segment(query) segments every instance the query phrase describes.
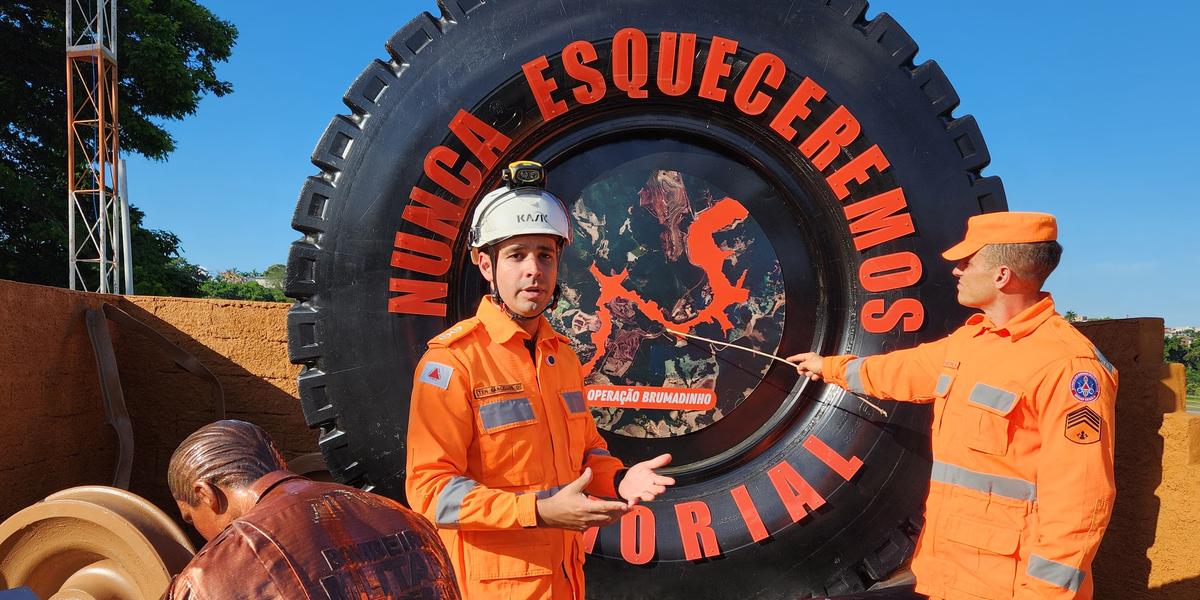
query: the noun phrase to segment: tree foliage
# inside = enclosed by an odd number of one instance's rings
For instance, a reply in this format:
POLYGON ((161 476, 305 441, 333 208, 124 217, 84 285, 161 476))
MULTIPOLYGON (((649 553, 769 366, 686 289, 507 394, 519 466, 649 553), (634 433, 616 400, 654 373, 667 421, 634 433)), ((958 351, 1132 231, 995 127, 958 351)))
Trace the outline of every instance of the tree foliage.
POLYGON ((270 286, 268 275, 274 269, 283 265, 273 265, 264 273, 253 271, 242 271, 231 269, 222 272, 215 276, 204 281, 199 285, 202 297, 261 301, 284 302, 289 301, 280 288, 270 286), (260 280, 269 283, 263 286, 260 280))
POLYGON ((262 273, 262 276, 265 281, 265 286, 273 289, 282 290, 284 286, 284 280, 286 273, 286 266, 283 264, 273 264, 262 273))
POLYGON ((1173 335, 1165 337, 1164 350, 1164 361, 1183 364, 1186 370, 1187 394, 1191 396, 1200 396, 1200 335, 1173 335))
MULTIPOLYGON (((66 189, 65 3, 61 0, 0 0, 0 52, 6 57, 4 69, 0 70, 0 278, 60 286, 68 283, 66 189)), ((118 12, 118 90, 121 150, 163 160, 175 147, 174 139, 159 123, 192 115, 205 94, 221 96, 233 91, 230 84, 216 76, 215 64, 229 59, 237 34, 236 28, 192 0, 121 0, 118 12)), ((197 294, 203 275, 179 256, 179 239, 168 231, 145 230, 141 225, 141 213, 130 209, 137 293, 197 294)))

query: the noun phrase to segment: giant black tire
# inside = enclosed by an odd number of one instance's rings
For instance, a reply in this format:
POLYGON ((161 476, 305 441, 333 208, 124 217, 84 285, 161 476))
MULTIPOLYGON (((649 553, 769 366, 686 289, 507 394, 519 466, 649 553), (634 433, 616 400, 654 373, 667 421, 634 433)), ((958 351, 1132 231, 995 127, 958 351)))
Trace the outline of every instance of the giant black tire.
MULTIPOLYGON (((940 337, 963 319, 948 268, 937 254, 960 236, 970 215, 1006 208, 1000 180, 979 175, 990 159, 974 118, 951 116, 958 98, 936 63, 912 64, 918 46, 888 14, 865 20, 866 1, 683 1, 676 6, 635 0, 484 3, 480 0, 444 0, 440 18, 420 14, 387 41, 388 59, 368 65, 344 97, 353 114, 334 118, 313 153, 321 173, 305 181, 292 224, 304 237, 291 245, 286 292, 299 301, 288 315, 290 359, 304 366, 298 385, 308 425, 320 429, 320 449, 337 479, 403 499, 406 410, 414 367, 429 339, 473 311, 483 289, 465 257, 466 228, 459 221, 483 192, 499 184, 494 165, 525 157, 540 160, 550 170, 550 187, 569 203, 605 158, 641 148, 690 158, 725 190, 749 185, 747 207, 781 260, 788 310, 776 352, 877 353, 940 337), (697 34, 690 86, 682 92, 656 79, 662 31, 697 34), (822 123, 848 118, 862 130, 833 153, 804 145, 822 123), (618 46, 636 84, 638 45, 648 47, 646 97, 618 89, 611 54, 618 46), (511 141, 491 138, 497 149, 471 151, 462 133, 473 117, 511 141), (604 79, 586 86, 564 72, 563 48, 579 39, 572 54, 604 79), (776 121, 807 81, 822 89, 781 126, 776 121), (412 196, 440 211, 441 222, 405 212, 412 196), (889 220, 870 210, 899 198, 899 207, 889 220), (408 292, 424 286, 429 302, 412 302, 408 292), (845 176, 861 170, 862 182, 845 176)), ((799 597, 861 590, 886 576, 911 554, 928 480, 927 411, 914 405, 892 406, 886 419, 835 387, 798 382, 787 366, 772 366, 745 406, 703 431, 654 441, 604 433, 615 453, 630 462, 667 449, 677 454, 679 484, 641 513, 590 538, 588 595, 599 597, 799 597)))

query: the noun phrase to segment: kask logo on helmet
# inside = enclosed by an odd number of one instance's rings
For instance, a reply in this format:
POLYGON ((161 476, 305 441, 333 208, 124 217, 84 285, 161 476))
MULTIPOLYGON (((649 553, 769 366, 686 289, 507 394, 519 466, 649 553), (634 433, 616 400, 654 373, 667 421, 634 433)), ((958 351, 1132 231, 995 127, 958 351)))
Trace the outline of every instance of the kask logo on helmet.
POLYGON ((543 223, 549 223, 547 214, 543 213, 537 213, 533 214, 520 214, 516 215, 518 223, 524 224, 525 223, 534 223, 538 222, 543 223))

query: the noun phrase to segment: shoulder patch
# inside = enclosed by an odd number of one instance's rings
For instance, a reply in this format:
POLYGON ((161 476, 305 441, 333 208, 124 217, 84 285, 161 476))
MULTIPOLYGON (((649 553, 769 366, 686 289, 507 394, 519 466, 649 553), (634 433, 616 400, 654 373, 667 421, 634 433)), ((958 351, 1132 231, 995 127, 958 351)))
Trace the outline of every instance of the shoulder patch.
POLYGON ((1073 376, 1070 382, 1070 388, 1072 396, 1081 402, 1090 402, 1096 399, 1099 395, 1099 383, 1095 375, 1087 371, 1080 371, 1073 376))
POLYGON ((454 371, 453 367, 433 361, 428 361, 422 368, 418 380, 423 383, 435 386, 443 390, 447 389, 454 371))
POLYGON ((475 318, 471 318, 458 323, 433 338, 429 342, 429 346, 448 346, 461 339, 471 332, 480 324, 479 320, 475 318))

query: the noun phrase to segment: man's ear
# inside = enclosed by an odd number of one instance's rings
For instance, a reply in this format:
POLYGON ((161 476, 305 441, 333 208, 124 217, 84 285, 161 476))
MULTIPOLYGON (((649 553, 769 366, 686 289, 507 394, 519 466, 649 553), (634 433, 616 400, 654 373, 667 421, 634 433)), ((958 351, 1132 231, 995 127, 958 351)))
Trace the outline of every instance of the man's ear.
POLYGON ((997 267, 994 277, 994 282, 996 289, 1001 290, 1015 282, 1015 277, 1011 268, 1007 266, 1002 265, 997 267))
POLYGON ((225 512, 228 508, 228 499, 220 488, 208 482, 198 481, 193 484, 193 492, 198 500, 198 504, 208 507, 213 513, 218 514, 225 512))
POLYGON ((491 255, 489 252, 482 252, 478 252, 478 260, 477 264, 481 274, 490 284, 493 280, 493 266, 491 255))

